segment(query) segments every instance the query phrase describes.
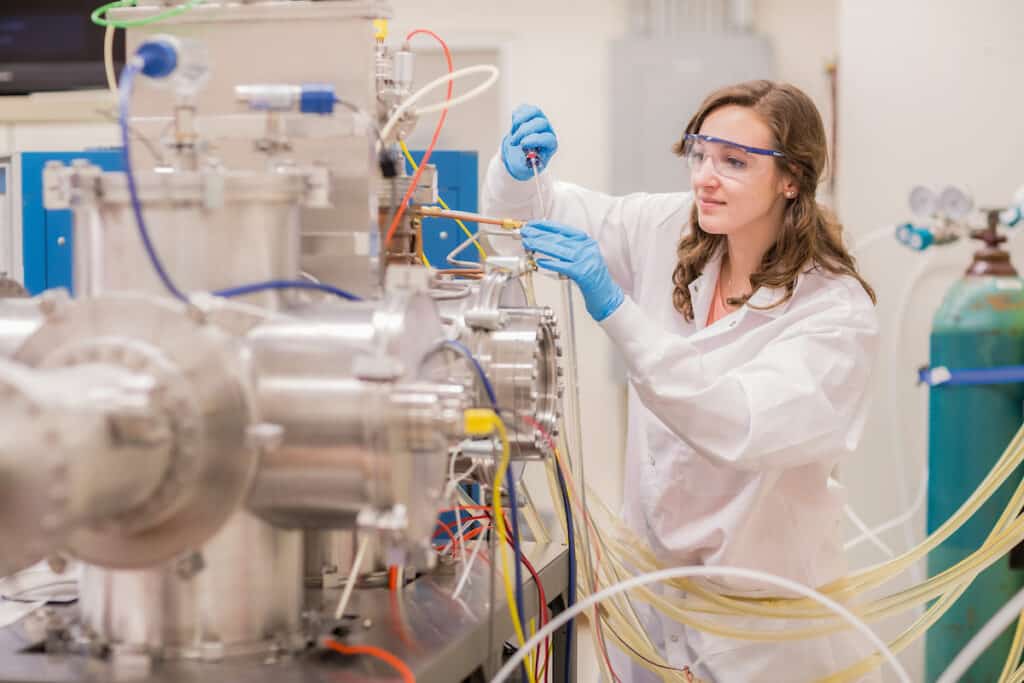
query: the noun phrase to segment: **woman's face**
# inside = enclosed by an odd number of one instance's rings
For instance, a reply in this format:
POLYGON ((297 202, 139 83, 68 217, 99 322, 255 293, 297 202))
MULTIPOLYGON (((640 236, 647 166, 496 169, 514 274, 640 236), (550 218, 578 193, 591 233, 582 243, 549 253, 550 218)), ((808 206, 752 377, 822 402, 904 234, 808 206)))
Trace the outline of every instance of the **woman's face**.
MULTIPOLYGON (((701 227, 710 234, 739 235, 753 226, 774 230, 780 228, 788 193, 795 193, 797 186, 790 175, 780 171, 774 157, 750 152, 723 142, 696 142, 687 157, 693 190, 701 227)), ((764 150, 776 149, 771 130, 752 109, 735 105, 727 105, 717 109, 707 116, 699 131, 700 135, 764 150)))

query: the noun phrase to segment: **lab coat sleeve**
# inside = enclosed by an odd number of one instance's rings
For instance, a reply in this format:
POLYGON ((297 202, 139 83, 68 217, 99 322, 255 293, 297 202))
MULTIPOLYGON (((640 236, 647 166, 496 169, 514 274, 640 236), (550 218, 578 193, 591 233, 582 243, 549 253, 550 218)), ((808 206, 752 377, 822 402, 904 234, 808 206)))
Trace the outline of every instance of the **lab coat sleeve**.
POLYGON ((855 450, 862 430, 863 412, 859 409, 866 394, 877 343, 877 321, 873 308, 858 301, 811 301, 812 310, 793 322, 783 335, 762 348, 752 349, 743 362, 737 362, 737 349, 715 346, 665 332, 628 297, 618 310, 601 323, 623 355, 639 398, 667 427, 702 456, 738 469, 756 471, 795 467, 855 450))
POLYGON ((539 175, 545 215, 538 216, 539 206, 535 180, 518 181, 508 174, 498 154, 491 159, 484 181, 481 206, 486 214, 523 220, 545 219, 574 227, 585 232, 597 241, 613 279, 628 294, 633 292, 635 274, 641 266, 646 246, 655 229, 669 220, 680 219, 689 203, 689 193, 646 194, 638 193, 617 197, 589 190, 570 183, 555 181, 547 169, 539 175))

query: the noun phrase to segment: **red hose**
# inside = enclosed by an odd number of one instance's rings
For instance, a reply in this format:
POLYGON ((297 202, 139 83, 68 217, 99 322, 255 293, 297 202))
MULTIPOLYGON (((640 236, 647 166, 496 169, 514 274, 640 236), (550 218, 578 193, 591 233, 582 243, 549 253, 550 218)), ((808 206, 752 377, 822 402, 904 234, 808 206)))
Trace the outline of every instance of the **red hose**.
MULTIPOLYGON (((447 116, 448 110, 446 106, 442 111, 431 140, 423 156, 397 211, 385 237, 385 250, 389 246, 414 191, 436 145, 447 116)), ((415 29, 406 36, 406 42, 418 34, 426 34, 438 41, 443 49, 449 74, 453 73, 453 63, 450 50, 446 43, 439 35, 427 29, 415 29)), ((453 82, 449 80, 446 93, 446 103, 451 100, 453 82)))

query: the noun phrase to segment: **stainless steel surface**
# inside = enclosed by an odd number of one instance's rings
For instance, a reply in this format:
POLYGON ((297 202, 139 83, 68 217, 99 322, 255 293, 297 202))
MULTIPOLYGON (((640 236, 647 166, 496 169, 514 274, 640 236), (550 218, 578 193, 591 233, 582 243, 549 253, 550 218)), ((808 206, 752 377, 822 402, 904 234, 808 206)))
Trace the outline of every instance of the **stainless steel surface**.
POLYGON ((304 578, 306 587, 337 587, 345 581, 347 569, 351 566, 356 550, 355 546, 357 533, 355 529, 343 530, 303 530, 304 566, 304 578))
MULTIPOLYGON (((438 302, 448 336, 463 343, 480 363, 491 383, 500 409, 504 411, 511 442, 513 458, 517 460, 541 458, 548 452, 546 442, 537 430, 521 418, 530 418, 552 437, 556 435, 562 386, 560 362, 561 348, 556 318, 550 308, 526 307, 526 294, 521 281, 502 271, 491 271, 479 282, 468 285, 472 294, 463 298, 444 299, 438 302)), ((448 377, 456 377, 475 389, 477 405, 485 406, 491 403, 473 366, 451 351, 448 366, 434 365, 434 371, 448 377)))
POLYGON ((294 649, 298 642, 303 601, 301 532, 276 529, 243 511, 238 513, 192 558, 186 556, 157 568, 137 571, 110 571, 86 565, 81 580, 81 611, 86 624, 104 642, 114 642, 159 657, 216 660, 226 657, 294 649))
POLYGON ((24 341, 39 327, 43 320, 39 299, 5 298, 0 301, 0 357, 9 358, 13 356, 24 341))
MULTIPOLYGON (((301 172, 253 172, 229 171, 213 166, 198 172, 165 169, 154 172, 136 171, 135 178, 149 237, 165 269, 178 288, 185 292, 217 290, 239 285, 281 279, 297 279, 299 272, 299 206, 307 197, 309 181, 301 172)), ((123 173, 100 173, 96 167, 77 163, 69 170, 47 169, 53 178, 49 183, 69 182, 70 203, 75 213, 74 282, 78 296, 96 296, 109 291, 142 291, 163 295, 167 293, 143 246, 123 173)), ((248 296, 252 302, 276 308, 279 294, 268 292, 248 296)))
MULTIPOLYGON (((372 20, 390 12, 384 4, 357 0, 211 0, 157 24, 128 30, 128 52, 153 33, 170 33, 205 45, 212 77, 203 90, 189 94, 139 78, 132 102, 132 131, 162 145, 152 172, 142 144, 133 153, 145 220, 163 266, 191 300, 185 305, 169 298, 143 247, 122 174, 105 174, 85 161, 48 169, 43 180, 47 203, 74 208, 76 301, 51 292, 26 307, 0 305, 0 351, 19 363, 0 445, 0 487, 18 488, 0 502, 0 540, 22 533, 12 525, 27 514, 32 523, 11 567, 58 547, 87 562, 77 609, 43 616, 48 656, 11 653, 10 629, 0 632, 0 673, 44 680, 268 680, 281 681, 394 680, 394 672, 374 661, 298 652, 306 634, 323 633, 351 561, 352 533, 367 533, 373 545, 343 638, 384 647, 409 662, 421 683, 487 675, 511 629, 504 603, 496 603, 488 560, 481 558, 460 601, 450 599, 456 575, 446 566, 395 593, 369 589, 383 561, 412 571, 438 561, 430 543, 450 461, 463 438, 464 409, 491 404, 467 359, 443 349, 444 332, 422 268, 382 267, 380 223, 390 218, 378 202, 377 126, 411 85, 411 55, 380 68, 386 96, 378 98, 372 20), (239 83, 331 83, 342 107, 333 117, 242 111, 233 96, 239 83), (374 299, 351 304, 311 292, 254 295, 245 302, 222 302, 203 292, 266 280, 300 279, 300 274, 374 299), (328 589, 303 597, 303 584, 316 570, 328 589), (75 610, 82 618, 72 629, 62 620, 75 610)), ((546 453, 539 437, 521 418, 531 417, 554 435, 560 392, 558 335, 550 310, 529 307, 513 266, 495 259, 472 291, 444 291, 451 337, 469 346, 492 381, 510 432, 517 467, 546 453)), ((564 548, 529 547, 553 600, 567 585, 564 548)), ((113 9, 115 19, 139 19, 169 5, 163 0, 143 0, 145 7, 113 9)), ((428 171, 416 200, 434 197, 438 179, 428 171)), ((532 588, 527 588, 527 617, 536 610, 532 588)), ((466 451, 485 459, 483 439, 466 451)), ((411 231, 397 250, 414 251, 411 231)), ((402 230, 414 229, 420 218, 408 215, 402 230)))
POLYGON ((5 408, 0 414, 0 543, 6 550, 0 558, 0 576, 22 568, 64 547, 72 531, 85 525, 112 520, 140 509, 159 486, 171 461, 172 437, 167 420, 160 414, 150 378, 112 366, 95 365, 39 370, 3 360, 0 364, 0 402, 5 408))
POLYGON ((240 505, 257 463, 257 453, 246 440, 253 416, 241 358, 234 340, 180 304, 164 299, 124 294, 72 301, 49 293, 43 300, 47 322, 25 342, 14 359, 31 367, 58 367, 100 363, 121 367, 150 376, 156 381, 155 394, 172 425, 175 439, 172 465, 149 501, 130 518, 74 529, 69 539, 69 549, 82 560, 102 566, 128 568, 151 566, 208 540, 240 505))
MULTIPOLYGON (((396 655, 410 667, 419 683, 459 683, 478 670, 485 678, 494 673, 486 665, 492 651, 514 635, 501 590, 493 610, 496 644, 487 644, 491 611, 488 604, 490 571, 485 552, 473 569, 472 579, 457 602, 449 598, 458 575, 443 568, 415 580, 393 597, 386 589, 357 589, 348 610, 351 633, 342 639, 344 643, 376 645, 396 655)), ((367 657, 343 657, 326 654, 307 653, 293 657, 235 657, 218 662, 182 661, 154 662, 151 674, 138 679, 152 683, 196 683, 214 680, 259 683, 382 683, 396 680, 396 675, 388 666, 367 657)), ((25 681, 55 683, 112 681, 114 668, 109 661, 87 660, 80 656, 28 654, 20 651, 32 643, 25 623, 0 631, 0 682, 25 681)), ((524 544, 524 550, 538 571, 550 603, 562 603, 568 583, 568 564, 565 546, 524 544)), ((325 618, 332 611, 340 590, 307 591, 307 605, 325 618)), ((536 614, 537 597, 533 582, 527 577, 523 590, 527 620, 536 614)), ((556 636, 551 666, 560 673, 564 649, 556 636)))
POLYGON ((427 545, 447 469, 448 452, 461 438, 461 411, 466 405, 462 387, 451 384, 417 383, 424 361, 435 352, 442 332, 434 305, 427 296, 395 291, 385 301, 361 303, 326 302, 255 328, 248 336, 262 420, 283 427, 283 444, 265 455, 248 503, 251 509, 279 526, 311 528, 346 528, 361 524, 386 529, 413 546, 427 545))
MULTIPOLYGON (((364 112, 367 123, 344 135, 291 137, 288 150, 276 156, 302 165, 317 164, 328 168, 332 176, 332 209, 301 209, 301 268, 322 280, 367 297, 380 294, 376 180, 379 174, 373 149, 377 141, 376 120, 375 42, 372 18, 391 16, 391 7, 385 2, 357 0, 294 0, 266 2, 232 3, 206 1, 188 12, 150 25, 127 30, 126 48, 130 54, 151 35, 168 33, 202 42, 209 54, 210 80, 195 100, 200 120, 237 113, 234 85, 253 82, 294 84, 324 83, 333 85, 339 98, 364 112)), ((216 145, 216 155, 230 168, 263 168, 269 157, 246 139, 224 139, 213 135, 209 141, 216 145)), ((174 91, 141 80, 132 106, 135 117, 164 116, 173 109, 174 91)), ((158 8, 122 8, 110 13, 117 19, 135 19, 156 13, 158 8)), ((139 123, 138 128, 152 139, 159 139, 163 125, 139 123)))

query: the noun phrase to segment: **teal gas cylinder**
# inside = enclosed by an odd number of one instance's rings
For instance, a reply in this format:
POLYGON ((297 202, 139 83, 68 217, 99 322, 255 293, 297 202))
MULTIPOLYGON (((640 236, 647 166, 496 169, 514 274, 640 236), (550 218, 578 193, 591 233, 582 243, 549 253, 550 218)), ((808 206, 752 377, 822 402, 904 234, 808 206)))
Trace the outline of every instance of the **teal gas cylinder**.
MULTIPOLYGON (((989 472, 1024 420, 1024 383, 964 384, 947 383, 931 386, 929 406, 929 467, 927 523, 929 534, 950 518, 989 472)), ((986 241, 987 247, 979 251, 965 277, 951 286, 934 318, 930 341, 930 368, 977 369, 1024 365, 1024 282, 1013 270, 991 223, 989 230, 974 235, 986 241)), ((926 635, 926 681, 934 681, 987 620, 1024 585, 1024 570, 1015 553, 1000 559, 982 574, 926 635)), ((981 546, 1007 504, 1021 476, 1017 471, 956 534, 927 556, 929 575, 935 576, 981 546)), ((978 659, 962 681, 990 683, 998 680, 1012 640, 1012 627, 978 659)))

